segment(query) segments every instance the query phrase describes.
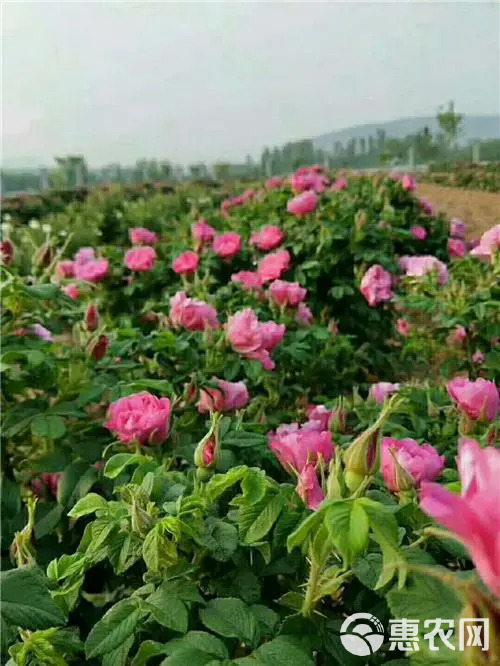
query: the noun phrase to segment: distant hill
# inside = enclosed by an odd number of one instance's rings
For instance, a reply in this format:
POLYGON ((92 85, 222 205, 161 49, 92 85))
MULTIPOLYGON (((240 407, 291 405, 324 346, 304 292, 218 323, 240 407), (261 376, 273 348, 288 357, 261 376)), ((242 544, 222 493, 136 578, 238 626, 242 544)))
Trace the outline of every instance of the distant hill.
MULTIPOLYGON (((351 139, 371 136, 376 137, 378 129, 384 130, 387 137, 403 138, 410 134, 416 133, 428 126, 432 134, 436 134, 440 131, 439 126, 435 117, 417 117, 396 120, 387 122, 366 124, 327 133, 313 138, 313 148, 332 151, 335 143, 339 141, 344 145, 351 139)), ((459 143, 464 145, 476 140, 500 139, 500 116, 494 115, 465 116, 463 120, 462 131, 459 137, 459 143)))

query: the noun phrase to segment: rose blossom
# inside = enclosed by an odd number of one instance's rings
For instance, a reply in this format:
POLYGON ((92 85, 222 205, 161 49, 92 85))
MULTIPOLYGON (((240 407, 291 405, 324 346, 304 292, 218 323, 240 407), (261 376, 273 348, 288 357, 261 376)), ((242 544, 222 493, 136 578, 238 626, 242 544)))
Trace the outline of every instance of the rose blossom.
POLYGON ((391 274, 378 264, 375 264, 368 269, 361 280, 360 291, 372 308, 382 302, 390 300, 394 295, 391 289, 392 285, 392 279, 391 274))
POLYGON ((465 223, 461 220, 457 218, 452 218, 450 225, 450 234, 455 237, 462 238, 464 237, 467 228, 465 223))
POLYGON ((75 262, 74 273, 74 277, 80 280, 96 283, 104 279, 109 274, 109 263, 107 259, 95 260, 91 259, 83 263, 79 262, 75 262))
POLYGON ((214 240, 212 246, 213 251, 223 259, 232 258, 238 254, 241 250, 241 238, 239 234, 233 232, 229 232, 218 236, 214 240))
POLYGON ((226 327, 226 335, 233 349, 246 358, 259 361, 266 370, 272 370, 275 366, 270 356, 270 352, 282 340, 286 329, 283 324, 278 325, 274 322, 268 322, 262 323, 258 321, 257 316, 253 310, 247 308, 229 317, 226 327))
POLYGON ((194 223, 191 227, 191 231, 193 238, 201 244, 208 243, 212 242, 216 235, 216 230, 207 223, 204 219, 200 219, 197 223, 194 223))
POLYGON ((276 431, 268 433, 268 446, 274 452, 280 463, 286 471, 300 473, 308 463, 315 465, 321 459, 324 463, 328 463, 334 454, 334 446, 332 440, 332 433, 328 430, 319 430, 315 427, 300 426, 296 424, 285 424, 278 427, 276 431))
POLYGON ((279 189, 281 186, 283 182, 282 178, 275 176, 269 178, 268 179, 265 184, 266 189, 270 190, 279 189))
POLYGON ((447 245, 448 253, 450 257, 461 258, 465 257, 467 253, 467 245, 464 240, 456 238, 449 238, 447 245))
POLYGON ((325 496, 319 483, 316 471, 314 465, 308 464, 303 469, 299 475, 296 488, 297 493, 308 507, 314 511, 318 509, 325 496))
POLYGON ((373 384, 370 388, 369 393, 369 397, 373 398, 376 402, 380 404, 384 402, 390 394, 397 392, 400 388, 400 383, 381 382, 373 384))
POLYGON ((122 398, 110 405, 108 414, 109 420, 103 426, 116 434, 120 441, 126 444, 137 442, 141 444, 161 444, 168 436, 171 407, 169 398, 159 398, 145 391, 122 398))
POLYGON ((64 293, 70 298, 75 301, 78 300, 79 296, 79 288, 77 284, 73 283, 72 283, 62 287, 63 294, 64 293))
POLYGON ((282 274, 288 271, 290 267, 291 259, 290 253, 286 250, 279 250, 279 251, 266 255, 258 264, 257 272, 263 282, 267 282, 280 278, 282 274))
POLYGON ((41 339, 47 342, 53 342, 53 337, 51 332, 46 328, 37 322, 32 328, 32 333, 41 339))
POLYGON ((252 234, 249 243, 251 245, 256 245, 259 250, 266 251, 273 250, 280 246, 283 241, 285 236, 279 227, 272 225, 268 225, 259 231, 252 234))
POLYGON ((432 203, 427 199, 423 197, 421 197, 419 202, 421 208, 423 212, 431 216, 434 212, 434 207, 432 203))
POLYGON ((272 301, 278 305, 284 307, 297 307, 305 298, 307 294, 307 289, 300 286, 298 282, 289 282, 282 280, 274 280, 269 287, 269 294, 272 301))
POLYGON ((467 336, 466 329, 461 325, 459 325, 450 333, 447 339, 448 344, 455 346, 459 346, 463 343, 467 336))
POLYGON ((178 256, 173 260, 172 267, 175 273, 180 274, 192 274, 196 272, 198 268, 199 264, 199 257, 197 253, 192 251, 186 251, 178 256))
POLYGON ((145 246, 140 246, 127 251, 124 261, 125 265, 131 270, 139 272, 150 272, 153 268, 157 257, 155 249, 153 247, 145 246))
POLYGON ((471 358, 472 362, 478 365, 482 364, 484 362, 485 358, 484 354, 480 350, 476 350, 472 356, 471 358))
POLYGON ((263 283, 258 273, 249 271, 241 271, 230 276, 233 283, 240 284, 246 291, 250 291, 254 290, 258 291, 262 289, 263 283))
POLYGON ((416 182, 414 178, 410 175, 408 174, 404 174, 401 180, 402 186, 405 191, 407 191, 411 192, 415 190, 416 186, 416 182))
POLYGON ((7 266, 13 263, 15 253, 15 249, 14 245, 10 239, 6 239, 0 242, 0 259, 2 263, 7 266))
POLYGON ((292 214, 299 216, 310 214, 316 209, 318 198, 314 191, 308 190, 288 201, 287 206, 287 211, 292 214))
POLYGON ((336 179, 336 180, 334 184, 332 185, 331 190, 334 191, 341 191, 348 188, 348 182, 346 178, 341 176, 336 179))
POLYGON ((407 320, 403 318, 399 318, 396 323, 396 328, 398 333, 404 337, 408 337, 411 331, 411 326, 407 320))
POLYGON ((427 443, 421 445, 413 439, 407 438, 399 440, 387 437, 383 437, 382 441, 381 458, 381 471, 386 485, 391 492, 409 491, 412 487, 419 487, 422 481, 434 481, 441 473, 445 465, 445 456, 439 455, 435 448, 427 443))
POLYGON ((493 421, 496 417, 499 408, 500 398, 497 388, 494 382, 479 378, 474 381, 461 377, 456 377, 447 383, 447 389, 450 396, 457 404, 457 405, 472 421, 493 421))
POLYGON ((39 478, 34 479, 31 483, 32 490, 37 497, 43 498, 47 489, 53 497, 57 497, 57 493, 60 480, 62 477, 62 472, 42 472, 39 478))
POLYGON ((481 578, 493 594, 500 597, 500 508, 500 450, 491 447, 481 448, 474 439, 461 439, 459 445, 459 453, 457 459, 457 465, 461 481, 461 495, 451 492, 439 484, 427 482, 422 482, 420 501, 421 509, 457 536, 468 550, 481 578))
POLYGON ((96 304, 93 303, 88 305, 85 316, 85 321, 86 327, 88 331, 95 331, 99 326, 100 318, 98 308, 96 304))
POLYGON ((311 324, 313 320, 313 314, 309 307, 305 303, 301 302, 298 306, 297 310, 296 319, 299 323, 307 325, 311 324))
POLYGON ((216 309, 204 302, 196 299, 188 298, 184 292, 179 292, 170 299, 170 320, 173 326, 185 328, 190 331, 202 331, 208 328, 217 329, 219 326, 216 309))
POLYGON ((207 387, 200 389, 200 398, 198 404, 198 412, 203 413, 216 411, 223 412, 231 411, 237 409, 241 409, 247 405, 249 401, 249 394, 244 381, 236 382, 230 382, 214 377, 211 382, 218 384, 219 388, 207 387))
POLYGON ((129 228, 129 236, 130 242, 134 245, 138 245, 142 244, 147 245, 155 245, 158 241, 158 237, 156 233, 142 227, 135 228, 129 228))
POLYGON ((56 276, 60 279, 70 278, 74 277, 74 272, 75 262, 71 260, 63 260, 56 264, 55 272, 56 276))
POLYGON ((425 240, 427 236, 427 231, 425 227, 418 225, 413 225, 410 230, 411 233, 414 238, 418 240, 425 240))
POLYGON ((438 282, 441 286, 448 280, 448 273, 446 265, 435 257, 431 255, 415 256, 406 256, 399 257, 399 265, 405 272, 406 276, 415 277, 422 277, 430 273, 437 272, 438 278, 438 282))
POLYGON ((95 260, 95 249, 88 247, 83 247, 85 248, 80 248, 74 256, 74 260, 76 264, 83 264, 95 260))
POLYGON ((470 255, 484 259, 490 259, 494 253, 498 252, 500 248, 500 224, 497 224, 482 235, 478 245, 471 250, 470 255))

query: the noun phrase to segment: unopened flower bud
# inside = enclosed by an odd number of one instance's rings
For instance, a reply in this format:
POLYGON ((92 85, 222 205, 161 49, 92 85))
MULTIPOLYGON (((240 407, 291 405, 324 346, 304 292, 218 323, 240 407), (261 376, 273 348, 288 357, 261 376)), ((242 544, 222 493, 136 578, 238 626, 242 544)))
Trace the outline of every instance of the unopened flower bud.
POLYGON ((85 318, 85 322, 87 330, 92 332, 96 330, 99 326, 99 322, 100 320, 98 308, 96 304, 90 304, 86 311, 85 318))

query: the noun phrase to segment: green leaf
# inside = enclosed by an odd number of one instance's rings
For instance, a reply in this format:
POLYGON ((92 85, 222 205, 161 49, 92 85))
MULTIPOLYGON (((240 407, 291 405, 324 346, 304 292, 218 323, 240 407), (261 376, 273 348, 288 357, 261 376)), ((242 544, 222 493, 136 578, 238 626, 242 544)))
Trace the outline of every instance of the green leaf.
POLYGON ((173 655, 179 651, 194 648, 208 655, 213 659, 228 659, 228 652, 226 646, 220 639, 206 632, 193 630, 181 637, 172 641, 168 645, 168 654, 173 655))
POLYGON ((126 599, 119 602, 109 609, 101 619, 94 625, 89 634, 85 643, 85 651, 88 659, 102 655, 112 651, 119 647, 133 635, 137 627, 141 614, 136 601, 132 599, 126 599))
POLYGON ((251 525, 246 533, 244 541, 248 545, 259 542, 271 529, 278 518, 284 506, 286 501, 290 495, 290 490, 287 488, 283 488, 278 493, 271 497, 263 509, 251 525))
POLYGON ((273 636, 276 630, 280 620, 280 618, 278 614, 266 606, 259 604, 254 604, 250 607, 258 622, 260 633, 262 637, 269 638, 273 636))
POLYGON ((128 465, 143 464, 150 461, 150 457, 138 454, 120 453, 112 456, 106 463, 104 470, 104 476, 113 479, 119 476, 125 469, 128 465))
POLYGON ((84 462, 77 461, 72 463, 65 468, 63 475, 58 485, 57 496, 58 503, 71 508, 79 499, 86 495, 98 477, 97 471, 84 462))
POLYGON ((136 637, 132 634, 118 647, 104 655, 102 659, 101 666, 126 666, 128 655, 136 637))
POLYGON ((355 558, 366 549, 368 541, 369 529, 368 517, 358 500, 346 500, 333 503, 327 511, 325 516, 326 524, 332 540, 339 550, 346 566, 350 565, 355 558))
POLYGON ((214 501, 228 489, 240 481, 245 475, 248 468, 245 466, 238 466, 223 474, 215 474, 208 482, 205 487, 205 492, 207 497, 210 501, 214 501))
POLYGON ((168 628, 181 633, 186 633, 188 626, 188 613, 185 604, 176 596, 170 593, 167 587, 160 586, 155 592, 146 599, 151 614, 155 621, 168 628))
POLYGON ((200 617, 203 624, 209 629, 220 635, 231 638, 236 638, 248 644, 253 645, 256 639, 258 630, 255 616, 247 605, 239 599, 235 598, 223 598, 221 599, 213 599, 207 604, 206 608, 200 609, 200 617))
POLYGON ((236 550, 238 546, 238 530, 234 525, 214 517, 209 517, 205 523, 205 531, 201 539, 201 543, 215 560, 222 562, 229 560, 236 550))
POLYGON ((214 660, 213 656, 194 647, 188 647, 174 652, 171 656, 161 662, 160 666, 223 666, 222 662, 218 659, 214 660))
POLYGON ((66 432, 66 427, 61 417, 54 414, 41 414, 43 415, 36 416, 31 423, 31 431, 33 436, 54 441, 63 436, 66 432))
POLYGON ((161 524, 156 524, 147 535, 144 541, 142 551, 142 556, 149 570, 156 573, 159 573, 168 566, 174 564, 177 560, 177 551, 175 543, 167 538, 161 524))
POLYGON ((353 572, 363 585, 368 588, 374 590, 380 577, 382 570, 382 555, 379 553, 368 553, 357 558, 352 567, 353 572))
POLYGON ((166 645, 152 640, 144 640, 141 644, 135 656, 132 661, 131 666, 145 666, 149 660, 154 657, 163 655, 167 653, 167 649, 166 645))
POLYGON ((252 656, 257 656, 259 665, 268 666, 314 666, 314 662, 311 655, 307 654, 306 650, 295 643, 293 638, 285 636, 278 636, 278 637, 266 643, 253 652, 252 656))
POLYGON ((78 501, 69 512, 68 515, 72 518, 78 518, 93 513, 97 510, 107 508, 107 501, 101 496, 95 493, 89 493, 78 501))
POLYGON ((311 532, 316 529, 319 524, 323 521, 324 513, 322 507, 317 512, 312 513, 303 521, 297 527, 288 537, 287 542, 287 547, 289 553, 296 547, 300 546, 306 539, 311 532))
POLYGON ((34 528, 36 538, 41 539, 48 534, 52 533, 59 522, 64 512, 64 507, 58 504, 55 504, 40 518, 40 510, 42 506, 38 504, 36 511, 36 520, 34 528))
POLYGON ((64 615, 51 597, 48 587, 48 580, 38 567, 26 567, 18 569, 1 572, 0 577, 2 600, 1 609, 1 618, 8 624, 18 626, 24 629, 34 630, 43 629, 64 624, 66 619, 64 615))
POLYGON ((258 502, 263 498, 266 491, 267 485, 266 476, 264 471, 250 468, 247 472, 241 483, 242 490, 245 501, 251 504, 258 502))

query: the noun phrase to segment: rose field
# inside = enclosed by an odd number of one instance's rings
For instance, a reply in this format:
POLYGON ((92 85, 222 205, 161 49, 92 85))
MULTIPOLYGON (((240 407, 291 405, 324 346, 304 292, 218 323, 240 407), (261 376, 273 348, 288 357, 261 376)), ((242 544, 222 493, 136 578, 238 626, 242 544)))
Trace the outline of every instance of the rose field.
POLYGON ((2 213, 2 531, 1 616, 2 662, 10 665, 197 666, 491 666, 500 664, 500 451, 498 447, 500 354, 500 224, 471 241, 466 219, 448 218, 421 195, 412 176, 333 174, 318 167, 303 167, 289 177, 248 184, 195 183, 130 191, 115 185, 69 201, 47 197, 36 220, 12 205, 2 213), (376 646, 359 629, 352 644, 345 640, 345 619, 358 612, 377 617, 385 632, 376 646), (462 619, 487 621, 489 642, 463 641, 458 629, 462 619))

